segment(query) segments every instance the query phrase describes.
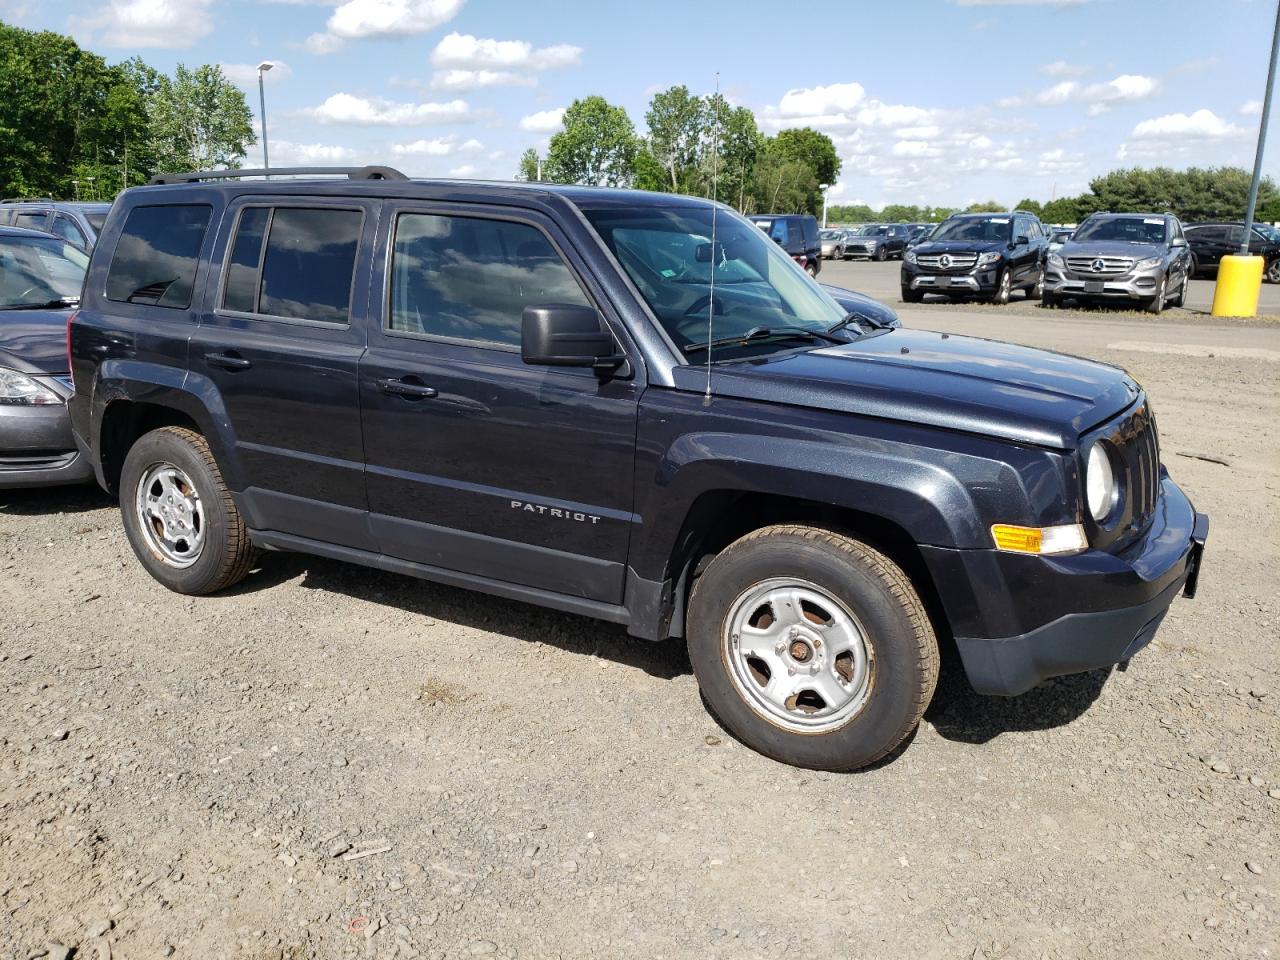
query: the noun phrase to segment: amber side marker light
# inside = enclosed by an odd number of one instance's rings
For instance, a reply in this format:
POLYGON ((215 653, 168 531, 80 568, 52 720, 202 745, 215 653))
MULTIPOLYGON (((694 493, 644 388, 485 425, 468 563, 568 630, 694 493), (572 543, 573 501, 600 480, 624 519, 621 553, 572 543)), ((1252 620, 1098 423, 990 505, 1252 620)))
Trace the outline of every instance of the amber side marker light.
POLYGON ((1083 525, 1073 524, 1039 528, 1000 524, 991 526, 991 533, 997 549, 1008 552, 1041 555, 1056 555, 1080 552, 1088 547, 1083 525))

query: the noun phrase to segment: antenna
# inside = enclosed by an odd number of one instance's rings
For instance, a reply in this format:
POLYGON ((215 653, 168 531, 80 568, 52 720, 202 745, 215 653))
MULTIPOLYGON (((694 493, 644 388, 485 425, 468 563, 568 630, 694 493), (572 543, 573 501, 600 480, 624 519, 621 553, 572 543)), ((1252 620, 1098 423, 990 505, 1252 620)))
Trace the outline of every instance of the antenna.
POLYGON ((706 382, 704 398, 704 405, 709 404, 711 400, 712 349, 714 306, 715 278, 717 266, 716 223, 717 219, 719 119, 719 71, 715 75, 715 97, 713 101, 713 151, 711 239, 710 280, 708 302, 708 316, 706 382))

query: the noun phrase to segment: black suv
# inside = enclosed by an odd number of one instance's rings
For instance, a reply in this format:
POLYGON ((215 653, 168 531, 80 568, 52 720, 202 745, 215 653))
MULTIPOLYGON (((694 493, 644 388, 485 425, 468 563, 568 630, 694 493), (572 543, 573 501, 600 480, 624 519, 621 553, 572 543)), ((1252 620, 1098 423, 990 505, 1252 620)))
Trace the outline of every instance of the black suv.
POLYGON ((912 246, 904 255, 901 273, 901 297, 908 303, 920 302, 927 292, 939 293, 951 297, 981 297, 998 304, 1007 303, 1013 290, 1024 290, 1029 298, 1039 298, 1043 282, 1043 268, 1048 240, 1044 227, 1035 215, 1021 211, 998 214, 958 214, 947 219, 926 239, 912 246))
POLYGON ((811 215, 760 215, 749 218, 780 246, 811 276, 816 276, 822 269, 822 254, 820 234, 816 218, 811 215))
POLYGON ((164 586, 191 595, 223 590, 247 575, 257 548, 309 552, 622 624, 642 639, 684 638, 704 699, 729 731, 765 755, 806 767, 848 770, 877 761, 910 735, 933 694, 942 644, 956 644, 971 683, 984 693, 1019 694, 1047 677, 1123 662, 1148 643, 1177 593, 1194 594, 1207 523, 1161 467, 1155 422, 1145 392, 1119 368, 1010 345, 898 328, 841 307, 747 219, 701 198, 587 187, 414 181, 378 168, 350 171, 348 180, 213 180, 243 171, 185 175, 121 194, 92 258, 81 308, 69 326, 73 425, 103 487, 119 496, 125 530, 139 562, 164 586))
POLYGON ((0 224, 32 229, 58 236, 82 250, 92 250, 110 209, 110 204, 98 202, 71 202, 46 199, 29 200, 6 200, 0 203, 0 224))
MULTIPOLYGON (((1244 232, 1243 222, 1231 223, 1204 223, 1189 225, 1184 228, 1185 237, 1189 245, 1192 259, 1190 267, 1192 276, 1217 269, 1223 256, 1239 254, 1244 232)), ((1251 255, 1263 257, 1265 261, 1265 277, 1268 282, 1280 284, 1280 231, 1268 224, 1254 223, 1248 248, 1251 255)))

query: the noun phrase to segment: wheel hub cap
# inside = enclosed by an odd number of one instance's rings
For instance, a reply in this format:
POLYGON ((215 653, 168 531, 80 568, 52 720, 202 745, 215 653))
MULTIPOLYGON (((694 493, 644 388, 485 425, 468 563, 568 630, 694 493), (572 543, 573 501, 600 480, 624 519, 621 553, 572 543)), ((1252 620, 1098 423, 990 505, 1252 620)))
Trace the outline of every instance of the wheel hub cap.
POLYGON ((818 733, 843 725, 863 708, 872 687, 874 661, 864 628, 846 605, 825 589, 805 581, 778 578, 757 583, 738 597, 725 620, 723 653, 733 685, 752 710, 774 724, 794 732, 818 733))
POLYGON ((135 509, 139 526, 147 545, 156 556, 169 566, 185 568, 199 560, 205 537, 205 517, 203 505, 194 485, 181 469, 170 463, 157 463, 148 468, 140 478, 135 498, 135 509))

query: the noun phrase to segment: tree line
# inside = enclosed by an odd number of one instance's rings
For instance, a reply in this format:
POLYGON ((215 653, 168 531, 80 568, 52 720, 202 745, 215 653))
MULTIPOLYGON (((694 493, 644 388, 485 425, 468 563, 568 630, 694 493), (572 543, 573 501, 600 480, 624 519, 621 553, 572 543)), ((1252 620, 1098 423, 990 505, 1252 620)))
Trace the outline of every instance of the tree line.
POLYGON ((0 23, 0 196, 111 200, 123 188, 144 183, 155 173, 238 166, 256 139, 244 94, 226 79, 218 65, 178 66, 171 77, 154 69, 137 56, 117 65, 79 47, 72 38, 48 31, 32 32, 0 23))
MULTIPOLYGON (((531 147, 520 157, 518 179, 615 186, 709 197, 715 180, 717 197, 744 213, 821 213, 821 185, 834 183, 843 166, 831 138, 811 128, 786 129, 771 137, 762 134, 749 108, 732 106, 720 95, 697 97, 681 84, 655 94, 645 114, 646 133, 640 136, 624 108, 595 95, 576 100, 565 111, 561 130, 551 137, 545 157, 531 147)), ((957 212, 1000 212, 1015 208, 1036 213, 1045 223, 1077 224, 1093 212, 1172 212, 1187 222, 1242 219, 1247 203, 1250 172, 1234 167, 1175 169, 1161 167, 1120 169, 1095 178, 1083 194, 1042 202, 1027 197, 1012 205, 988 200, 965 208, 893 204, 878 209, 862 204, 830 204, 826 215, 831 223, 938 222, 957 212)), ((1269 176, 1261 182, 1256 217, 1263 222, 1280 221, 1280 193, 1269 176)))

